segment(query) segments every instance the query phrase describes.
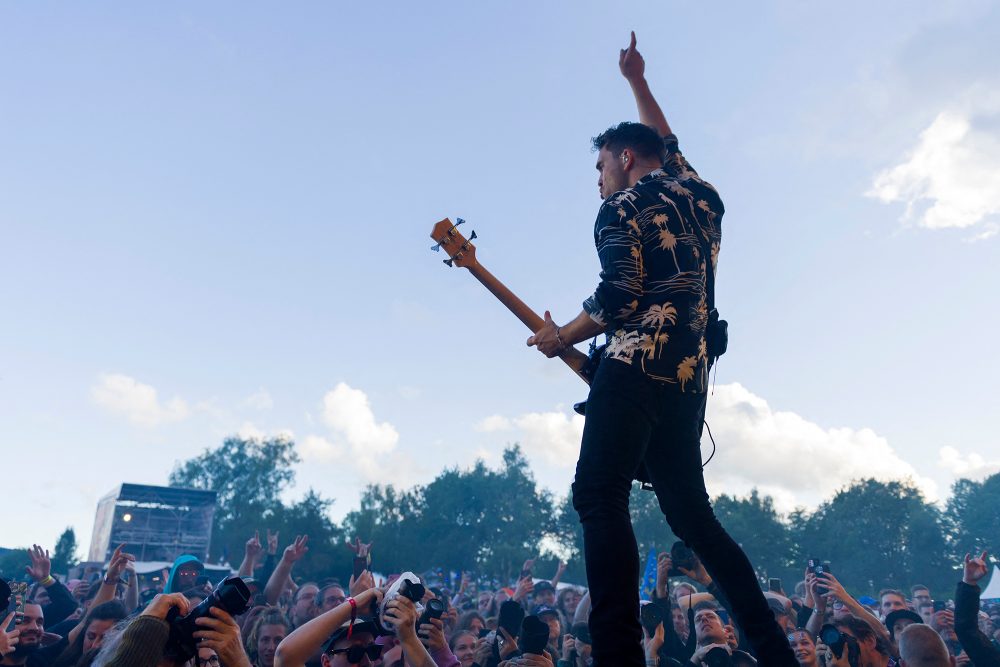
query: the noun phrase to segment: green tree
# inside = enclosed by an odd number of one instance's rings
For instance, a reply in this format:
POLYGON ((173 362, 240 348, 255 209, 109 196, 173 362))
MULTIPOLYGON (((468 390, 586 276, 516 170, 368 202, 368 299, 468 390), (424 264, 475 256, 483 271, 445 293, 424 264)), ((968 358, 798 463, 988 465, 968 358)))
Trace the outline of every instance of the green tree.
POLYGON ((0 577, 10 580, 25 580, 25 567, 29 566, 31 562, 26 548, 18 548, 14 549, 0 549, 0 577))
POLYGON ((51 560, 52 572, 60 574, 66 574, 70 568, 76 565, 79 561, 77 555, 78 544, 73 527, 67 527, 59 537, 52 554, 51 560))
POLYGON ((295 567, 293 573, 298 580, 319 580, 332 576, 339 576, 345 584, 352 570, 352 554, 345 544, 343 532, 330 517, 330 508, 334 501, 323 497, 310 488, 302 499, 277 511, 272 524, 281 530, 277 558, 281 557, 283 548, 293 540, 296 535, 309 535, 309 552, 295 567))
POLYGON ((1000 546, 1000 473, 991 476, 981 482, 964 479, 957 480, 952 487, 953 494, 947 505, 946 514, 953 538, 952 555, 956 563, 967 553, 986 550, 991 554, 997 554, 1000 546))
POLYGON ((520 448, 516 445, 504 450, 502 464, 494 471, 479 460, 470 470, 446 469, 427 485, 401 492, 391 487, 368 487, 362 496, 360 509, 345 517, 344 534, 372 540, 376 568, 390 572, 406 570, 422 571, 434 567, 458 571, 472 571, 504 581, 513 580, 526 558, 539 555, 545 537, 555 534, 556 525, 552 494, 538 488, 520 448))
POLYGON ((953 585, 954 577, 947 554, 947 543, 941 513, 935 506, 926 502, 920 490, 910 482, 893 481, 889 482, 867 479, 854 482, 821 505, 808 518, 799 535, 804 552, 799 558, 814 557, 830 561, 834 573, 853 595, 875 594, 882 587, 904 588, 918 582, 930 586, 935 595, 944 593, 953 585))
POLYGON ((753 565, 761 581, 771 576, 790 582, 801 580, 803 568, 798 568, 794 538, 788 526, 774 508, 772 497, 760 495, 756 488, 746 498, 724 495, 717 497, 713 503, 716 515, 732 538, 739 544, 753 565))
POLYGON ((323 568, 348 564, 345 572, 349 572, 349 551, 332 548, 342 537, 328 514, 329 506, 333 501, 324 499, 311 490, 297 503, 286 507, 280 496, 295 480, 293 465, 299 461, 293 441, 287 438, 249 439, 231 437, 224 440, 221 446, 175 466, 169 481, 172 486, 212 490, 217 493, 217 504, 213 522, 211 553, 216 560, 224 556, 235 566, 242 558, 246 540, 258 530, 262 535, 266 528, 280 532, 278 558, 284 547, 298 534, 309 534, 311 546, 309 554, 295 569, 296 576, 326 576, 343 575, 344 569, 331 570, 323 568))

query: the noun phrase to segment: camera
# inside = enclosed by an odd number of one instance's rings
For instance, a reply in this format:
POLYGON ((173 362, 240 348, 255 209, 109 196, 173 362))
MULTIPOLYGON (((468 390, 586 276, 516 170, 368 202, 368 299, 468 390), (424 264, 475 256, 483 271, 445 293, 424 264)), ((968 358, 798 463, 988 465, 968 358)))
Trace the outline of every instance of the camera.
POLYGON ((663 621, 663 615, 661 610, 655 603, 647 603, 640 606, 640 618, 642 625, 646 632, 650 637, 654 635, 658 627, 663 621))
POLYGON ((440 619, 446 610, 444 602, 436 597, 427 602, 424 610, 417 622, 417 628, 421 625, 429 623, 431 619, 440 619))
POLYGON ((672 566, 668 571, 668 576, 687 576, 681 570, 681 568, 689 571, 694 569, 698 562, 696 554, 682 541, 678 540, 671 547, 670 551, 672 566))
POLYGON ((860 653, 860 647, 856 639, 849 635, 844 634, 833 625, 827 624, 820 629, 820 639, 822 643, 829 647, 838 660, 841 658, 846 646, 848 661, 851 667, 859 667, 860 653))
POLYGON ((404 597, 412 601, 416 607, 418 613, 422 616, 425 608, 420 604, 426 592, 426 588, 421 582, 418 576, 411 572, 403 572, 389 588, 385 594, 379 607, 378 614, 376 621, 381 633, 388 635, 394 635, 395 631, 393 626, 383 620, 387 603, 399 597, 404 597))
POLYGON ((166 618, 170 628, 170 632, 165 654, 179 661, 188 661, 197 654, 197 642, 192 635, 199 627, 195 622, 198 618, 209 616, 210 607, 216 607, 235 617, 247 611, 252 595, 246 583, 239 576, 231 576, 222 581, 208 596, 186 615, 182 617, 176 607, 171 609, 166 618))
POLYGON ((590 645, 593 643, 590 633, 588 623, 584 622, 574 623, 570 632, 576 640, 585 644, 590 645))
POLYGON ((717 647, 708 651, 703 658, 703 663, 709 667, 727 667, 732 664, 731 655, 727 650, 721 647, 717 647))

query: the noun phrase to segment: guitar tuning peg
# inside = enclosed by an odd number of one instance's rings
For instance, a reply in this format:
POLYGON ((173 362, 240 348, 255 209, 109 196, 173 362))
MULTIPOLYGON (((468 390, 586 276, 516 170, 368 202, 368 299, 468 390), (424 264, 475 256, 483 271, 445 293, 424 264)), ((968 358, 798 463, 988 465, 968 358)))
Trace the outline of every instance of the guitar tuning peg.
POLYGON ((456 218, 456 223, 455 225, 456 227, 466 222, 464 219, 460 218, 456 218))
POLYGON ((436 252, 440 251, 441 245, 440 243, 430 247, 431 250, 436 252))
POLYGON ((476 239, 477 237, 475 230, 473 230, 469 238, 470 241, 476 239))
POLYGON ((454 266, 453 265, 453 260, 451 259, 450 259, 443 260, 443 264, 444 263, 450 267, 454 266))

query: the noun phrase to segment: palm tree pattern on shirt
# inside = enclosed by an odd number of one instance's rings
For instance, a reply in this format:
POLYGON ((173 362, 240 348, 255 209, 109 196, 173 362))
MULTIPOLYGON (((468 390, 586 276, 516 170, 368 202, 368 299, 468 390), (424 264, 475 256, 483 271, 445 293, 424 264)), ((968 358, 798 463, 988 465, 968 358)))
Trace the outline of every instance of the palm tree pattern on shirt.
POLYGON ((602 205, 595 224, 595 242, 602 267, 600 284, 583 305, 592 318, 604 327, 608 338, 605 358, 631 365, 637 364, 648 377, 677 387, 682 392, 705 392, 708 384, 708 361, 705 338, 708 315, 706 271, 716 271, 721 238, 721 224, 724 208, 716 189, 700 177, 679 150, 675 136, 666 137, 667 157, 662 168, 642 178, 634 187, 612 194, 602 205), (707 258, 702 247, 710 249, 707 258))

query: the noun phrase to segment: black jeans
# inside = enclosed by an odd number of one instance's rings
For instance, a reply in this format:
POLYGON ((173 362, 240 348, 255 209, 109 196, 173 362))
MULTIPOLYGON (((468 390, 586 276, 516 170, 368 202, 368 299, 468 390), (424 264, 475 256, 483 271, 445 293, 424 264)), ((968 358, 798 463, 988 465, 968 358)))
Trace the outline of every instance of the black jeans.
POLYGON ((704 483, 700 446, 706 394, 682 394, 676 388, 649 379, 637 369, 612 359, 601 363, 589 393, 581 452, 573 488, 573 502, 583 526, 586 567, 592 606, 589 624, 593 640, 592 649, 596 667, 637 667, 645 665, 639 616, 639 557, 628 508, 633 475, 640 463, 645 462, 661 508, 673 532, 696 552, 706 569, 728 599, 735 619, 753 648, 761 665, 769 667, 798 667, 789 644, 770 611, 749 560, 716 519, 704 483))

